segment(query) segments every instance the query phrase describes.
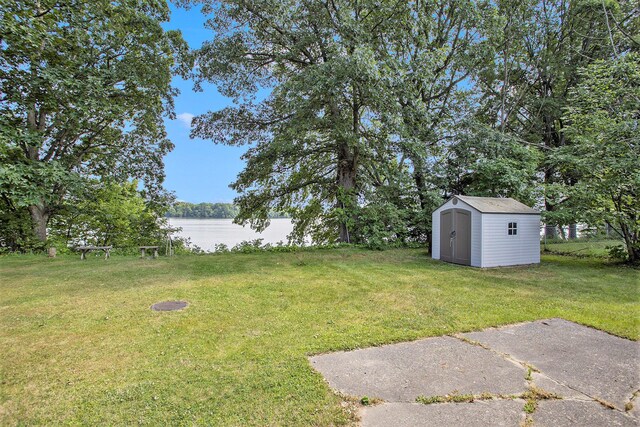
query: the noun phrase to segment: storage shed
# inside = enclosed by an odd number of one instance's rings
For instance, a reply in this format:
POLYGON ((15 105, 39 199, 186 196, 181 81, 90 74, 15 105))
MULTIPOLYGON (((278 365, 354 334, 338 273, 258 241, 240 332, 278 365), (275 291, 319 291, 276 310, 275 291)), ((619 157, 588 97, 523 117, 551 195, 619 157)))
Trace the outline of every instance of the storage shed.
POLYGON ((540 213, 533 209, 511 198, 497 198, 462 196, 454 196, 432 213, 432 257, 443 261, 478 267, 492 267, 540 263, 540 213))

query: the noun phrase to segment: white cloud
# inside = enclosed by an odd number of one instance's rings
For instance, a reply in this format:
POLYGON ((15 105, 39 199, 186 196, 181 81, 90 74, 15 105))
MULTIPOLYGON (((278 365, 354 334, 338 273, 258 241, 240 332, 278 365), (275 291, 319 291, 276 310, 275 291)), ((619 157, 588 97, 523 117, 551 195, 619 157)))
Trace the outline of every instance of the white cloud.
POLYGON ((190 128, 191 126, 192 119, 194 118, 194 114, 188 113, 181 113, 176 115, 177 120, 181 122, 186 128, 190 128))

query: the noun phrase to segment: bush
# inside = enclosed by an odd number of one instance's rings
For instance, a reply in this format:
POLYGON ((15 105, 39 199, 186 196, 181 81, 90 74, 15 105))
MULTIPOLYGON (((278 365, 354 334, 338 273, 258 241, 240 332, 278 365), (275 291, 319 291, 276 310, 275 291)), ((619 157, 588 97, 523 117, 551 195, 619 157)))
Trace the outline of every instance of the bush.
POLYGON ((622 261, 626 261, 629 259, 628 254, 628 253, 625 246, 621 244, 620 245, 616 245, 606 246, 610 258, 616 260, 622 261))

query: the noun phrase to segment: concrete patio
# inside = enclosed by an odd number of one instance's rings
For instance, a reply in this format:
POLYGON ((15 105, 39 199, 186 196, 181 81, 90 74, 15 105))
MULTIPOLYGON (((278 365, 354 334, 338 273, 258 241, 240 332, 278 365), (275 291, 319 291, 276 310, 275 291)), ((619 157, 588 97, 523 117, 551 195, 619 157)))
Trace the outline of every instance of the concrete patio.
POLYGON ((450 426, 454 425, 477 426, 635 426, 640 425, 637 397, 640 386, 640 344, 561 319, 549 319, 451 336, 446 336, 372 348, 314 356, 310 358, 313 367, 323 374, 331 387, 338 392, 361 399, 364 395, 378 404, 362 407, 361 416, 362 426, 450 426))

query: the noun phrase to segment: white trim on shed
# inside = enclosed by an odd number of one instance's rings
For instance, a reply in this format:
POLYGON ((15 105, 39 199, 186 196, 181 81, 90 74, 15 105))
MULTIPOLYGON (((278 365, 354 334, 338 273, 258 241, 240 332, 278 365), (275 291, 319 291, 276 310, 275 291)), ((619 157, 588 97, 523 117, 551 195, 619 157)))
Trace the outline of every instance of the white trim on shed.
MULTIPOLYGON (((443 240, 440 219, 443 212, 467 211, 471 216, 470 245, 471 255, 470 265, 477 267, 490 267, 540 263, 540 213, 533 209, 513 199, 463 196, 454 196, 434 211, 432 215, 432 258, 437 259, 448 259, 455 250, 456 240, 455 222, 452 229, 447 231, 452 237, 443 240), (450 241, 450 245, 445 251, 441 251, 441 241, 445 244, 450 241)), ((468 261, 464 263, 469 265, 468 261)), ((445 226, 449 225, 448 221, 445 226)))

